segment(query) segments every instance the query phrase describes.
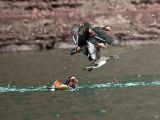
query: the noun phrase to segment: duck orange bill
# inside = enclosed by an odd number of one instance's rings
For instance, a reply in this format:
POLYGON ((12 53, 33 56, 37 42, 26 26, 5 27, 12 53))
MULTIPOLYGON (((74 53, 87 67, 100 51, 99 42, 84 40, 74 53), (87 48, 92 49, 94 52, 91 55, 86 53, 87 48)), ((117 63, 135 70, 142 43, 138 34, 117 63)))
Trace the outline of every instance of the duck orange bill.
POLYGON ((96 33, 90 29, 89 30, 89 36, 94 36, 96 33))
POLYGON ((109 26, 103 26, 100 28, 106 31, 111 31, 111 27, 109 26))

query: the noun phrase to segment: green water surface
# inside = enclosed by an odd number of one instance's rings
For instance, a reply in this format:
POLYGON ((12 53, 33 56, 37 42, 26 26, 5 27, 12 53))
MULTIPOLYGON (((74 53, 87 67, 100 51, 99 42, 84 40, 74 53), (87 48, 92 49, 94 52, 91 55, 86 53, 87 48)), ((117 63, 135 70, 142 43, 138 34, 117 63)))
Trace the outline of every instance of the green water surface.
MULTIPOLYGON (((104 66, 91 72, 84 71, 83 68, 90 63, 85 56, 81 54, 78 54, 74 56, 69 56, 69 50, 61 50, 39 51, 20 52, 0 53, 0 86, 14 86, 24 88, 31 86, 42 86, 50 84, 57 79, 61 80, 63 82, 70 76, 76 76, 79 80, 78 86, 98 84, 113 83, 145 82, 160 81, 160 58, 159 53, 160 49, 160 45, 142 45, 140 46, 126 46, 115 48, 110 47, 102 52, 106 56, 116 54, 120 56, 120 60, 111 61, 104 66)), ((50 92, 26 92, 20 93, 16 92, 6 93, 0 93, 0 120, 99 120, 160 120, 160 86, 153 86, 145 87, 141 87, 132 87, 120 89, 99 88, 91 89, 87 88, 72 92, 67 92, 57 91, 52 93, 50 92)))

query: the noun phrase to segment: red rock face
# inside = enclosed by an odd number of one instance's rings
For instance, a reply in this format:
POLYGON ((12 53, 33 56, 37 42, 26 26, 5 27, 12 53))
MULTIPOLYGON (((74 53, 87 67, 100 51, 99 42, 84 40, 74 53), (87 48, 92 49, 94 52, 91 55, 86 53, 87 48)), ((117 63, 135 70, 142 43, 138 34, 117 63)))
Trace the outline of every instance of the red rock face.
POLYGON ((107 1, 101 0, 88 0, 90 1, 82 0, 2 0, 0 3, 0 49, 12 45, 20 46, 21 45, 35 45, 39 49, 48 48, 46 49, 54 48, 54 42, 72 42, 71 37, 70 30, 71 26, 75 23, 82 23, 85 21, 90 21, 94 25, 109 25, 112 29, 112 33, 123 41, 139 40, 140 41, 154 40, 158 40, 160 36, 160 4, 155 0, 146 3, 146 1, 142 0, 121 0, 123 1, 111 0, 107 1))

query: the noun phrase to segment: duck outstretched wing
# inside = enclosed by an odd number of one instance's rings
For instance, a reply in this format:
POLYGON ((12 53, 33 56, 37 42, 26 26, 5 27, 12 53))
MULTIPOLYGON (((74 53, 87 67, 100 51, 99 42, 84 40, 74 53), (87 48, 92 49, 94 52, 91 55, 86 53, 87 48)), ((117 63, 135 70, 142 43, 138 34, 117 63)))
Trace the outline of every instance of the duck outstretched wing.
POLYGON ((91 25, 87 22, 84 23, 84 24, 80 26, 79 31, 79 35, 89 34, 89 29, 91 25))
POLYGON ((79 34, 79 32, 80 24, 74 24, 71 29, 71 32, 73 36, 75 36, 79 34))
POLYGON ((86 22, 85 23, 81 25, 79 24, 74 24, 71 29, 71 31, 72 35, 77 36, 75 35, 85 36, 87 34, 88 36, 89 33, 88 32, 91 25, 89 24, 91 23, 86 22))
POLYGON ((106 43, 112 46, 118 46, 120 44, 119 40, 115 37, 111 35, 106 33, 106 31, 99 29, 94 29, 95 35, 95 36, 90 37, 90 42, 95 43, 106 43))

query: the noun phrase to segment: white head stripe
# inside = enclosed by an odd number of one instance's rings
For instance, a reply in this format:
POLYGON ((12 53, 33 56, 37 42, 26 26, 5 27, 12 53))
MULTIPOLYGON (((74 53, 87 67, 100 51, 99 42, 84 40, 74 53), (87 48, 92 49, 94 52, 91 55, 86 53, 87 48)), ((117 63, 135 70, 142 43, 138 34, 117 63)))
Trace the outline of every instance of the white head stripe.
POLYGON ((77 43, 78 45, 79 36, 77 34, 77 43))
POLYGON ((78 43, 79 36, 77 34, 76 38, 76 40, 74 36, 72 36, 73 40, 74 40, 75 44, 79 44, 78 43))
POLYGON ((105 42, 105 40, 97 36, 93 36, 96 38, 105 42))
POLYGON ((77 44, 75 39, 73 35, 72 37, 74 41, 75 43, 76 44, 77 44))

